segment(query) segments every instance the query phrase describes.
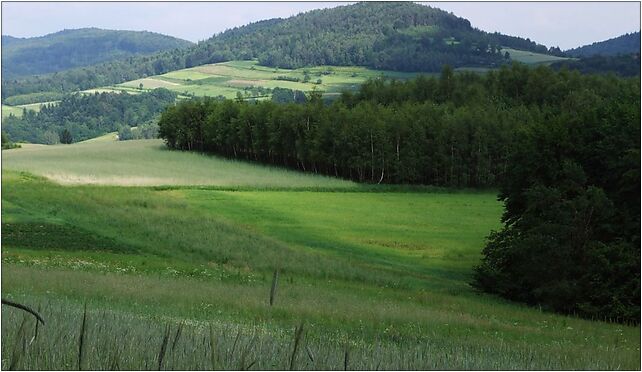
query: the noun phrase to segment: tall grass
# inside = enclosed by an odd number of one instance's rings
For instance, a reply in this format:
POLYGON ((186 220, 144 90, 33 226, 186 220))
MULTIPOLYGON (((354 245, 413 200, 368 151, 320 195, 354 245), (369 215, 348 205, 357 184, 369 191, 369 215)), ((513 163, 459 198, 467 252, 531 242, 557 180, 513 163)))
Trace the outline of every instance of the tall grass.
MULTIPOLYGON (((378 370, 519 369, 527 370, 538 369, 639 369, 639 358, 625 359, 574 353, 562 353, 562 345, 536 345, 502 343, 495 345, 476 345, 464 342, 433 342, 429 340, 418 342, 376 340, 372 343, 357 339, 349 341, 349 346, 331 336, 310 334, 303 337, 303 327, 299 326, 295 332, 274 330, 263 324, 244 325, 212 321, 208 323, 192 322, 183 323, 170 319, 147 319, 89 307, 87 313, 84 344, 83 369, 168 370, 253 369, 258 370, 378 370), (174 346, 170 347, 170 336, 177 328, 182 331, 174 346), (310 350, 314 357, 296 357, 299 349, 310 350)), ((75 336, 83 312, 81 307, 75 307, 63 301, 42 302, 43 312, 52 321, 40 330, 41 336, 29 345, 23 341, 32 334, 34 320, 8 310, 2 309, 2 343, 3 369, 76 369, 80 351, 75 336)))

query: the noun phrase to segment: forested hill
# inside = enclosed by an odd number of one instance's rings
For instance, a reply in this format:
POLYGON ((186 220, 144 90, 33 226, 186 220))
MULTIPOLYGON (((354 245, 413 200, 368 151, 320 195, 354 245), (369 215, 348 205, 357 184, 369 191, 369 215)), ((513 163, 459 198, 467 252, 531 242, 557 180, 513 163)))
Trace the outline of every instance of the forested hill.
POLYGON ((191 42, 156 33, 141 31, 126 31, 106 30, 94 28, 83 28, 85 29, 65 30, 40 37, 26 38, 18 38, 6 35, 2 35, 2 69, 3 79, 9 79, 21 76, 50 73, 78 67, 88 66, 98 63, 136 55, 152 54, 160 51, 190 46, 191 42))
POLYGON ((566 51, 569 56, 578 57, 588 57, 596 55, 609 56, 614 56, 620 54, 625 54, 640 53, 640 31, 632 33, 628 33, 624 35, 604 41, 594 43, 566 51))
POLYGON ((469 66, 497 66, 503 62, 499 47, 506 47, 542 53, 550 52, 547 48, 529 40, 495 33, 491 34, 473 28, 469 21, 438 9, 412 3, 398 2, 392 3, 370 2, 312 11, 288 18, 262 21, 228 30, 189 48, 164 52, 154 55, 116 61, 86 68, 76 69, 54 75, 36 77, 14 81, 3 81, 3 98, 14 95, 50 91, 71 91, 108 85, 194 66, 225 61, 257 58, 262 65, 287 68, 317 65, 358 65, 387 70, 437 72, 445 63, 454 67, 469 66))
POLYGON ((313 65, 359 65, 388 70, 439 72, 444 64, 455 66, 490 66, 502 61, 497 49, 502 46, 520 47, 547 52, 546 48, 522 39, 507 37, 497 34, 489 34, 473 28, 469 21, 438 9, 411 3, 361 3, 353 5, 311 11, 288 19, 262 22, 231 30, 210 41, 207 46, 208 54, 231 47, 239 53, 236 57, 257 57, 260 64, 273 67, 296 68, 313 65))

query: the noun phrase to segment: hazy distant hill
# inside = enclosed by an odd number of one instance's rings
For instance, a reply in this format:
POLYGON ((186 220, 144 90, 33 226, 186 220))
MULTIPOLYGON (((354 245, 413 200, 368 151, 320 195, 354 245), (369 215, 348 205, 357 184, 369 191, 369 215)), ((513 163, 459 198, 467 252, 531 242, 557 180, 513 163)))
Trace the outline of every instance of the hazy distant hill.
POLYGON ((588 57, 596 55, 611 56, 622 54, 640 53, 640 32, 633 33, 630 33, 614 38, 599 42, 594 43, 566 51, 567 55, 575 57, 588 57))
POLYGON ((98 63, 136 55, 149 54, 165 50, 189 46, 191 42, 160 34, 148 32, 104 30, 95 28, 65 30, 40 37, 26 38, 18 38, 6 35, 2 35, 2 69, 3 79, 9 79, 21 76, 56 72, 78 67, 88 66, 98 63))
POLYGON ((307 12, 285 19, 271 19, 228 30, 189 48, 164 52, 155 55, 116 61, 86 68, 73 70, 53 76, 10 81, 3 80, 3 97, 41 91, 71 91, 115 84, 144 77, 205 64, 255 58, 264 66, 292 68, 319 65, 334 65, 341 66, 356 65, 379 69, 406 71, 437 72, 446 64, 456 67, 494 67, 504 62, 501 46, 541 53, 555 52, 526 39, 481 31, 472 27, 469 21, 438 9, 408 2, 369 2, 307 12))

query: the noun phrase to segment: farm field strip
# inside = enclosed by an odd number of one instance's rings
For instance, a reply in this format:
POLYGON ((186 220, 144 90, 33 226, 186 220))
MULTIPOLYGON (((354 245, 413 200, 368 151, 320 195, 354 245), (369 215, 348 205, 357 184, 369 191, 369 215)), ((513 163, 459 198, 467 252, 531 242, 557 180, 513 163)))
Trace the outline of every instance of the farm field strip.
POLYGON ((319 66, 307 68, 294 69, 270 68, 261 66, 255 61, 232 61, 200 66, 171 72, 164 74, 123 83, 106 89, 138 89, 142 83, 145 90, 161 87, 180 93, 198 96, 223 96, 227 98, 235 98, 238 91, 243 92, 247 87, 278 88, 286 88, 296 90, 309 91, 315 88, 328 93, 339 92, 344 89, 354 89, 369 78, 383 76, 405 79, 416 76, 416 73, 405 73, 390 71, 381 71, 358 67, 319 66), (310 77, 310 82, 304 82, 306 71, 310 77), (298 79, 298 81, 291 81, 286 79, 298 79), (317 84, 319 78, 321 83, 317 84))

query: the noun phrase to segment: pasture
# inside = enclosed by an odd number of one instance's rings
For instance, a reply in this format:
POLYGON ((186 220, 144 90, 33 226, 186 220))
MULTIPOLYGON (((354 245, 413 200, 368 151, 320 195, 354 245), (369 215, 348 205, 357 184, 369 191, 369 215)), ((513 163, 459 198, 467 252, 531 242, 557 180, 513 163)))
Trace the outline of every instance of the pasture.
POLYGON ((35 333, 35 324, 16 310, 2 307, 2 368, 47 369, 93 368, 148 369, 286 369, 351 369, 635 369, 640 367, 640 328, 558 315, 475 292, 468 284, 488 232, 499 227, 502 207, 493 192, 360 186, 348 182, 212 157, 166 150, 155 140, 116 142, 108 138, 71 145, 32 146, 2 152, 2 289, 5 296, 38 307, 48 322, 35 333), (304 330, 297 340, 295 328, 304 322, 304 330), (269 300, 272 286, 275 294, 272 307, 269 300), (275 269, 279 274, 275 286, 273 280, 275 269))

